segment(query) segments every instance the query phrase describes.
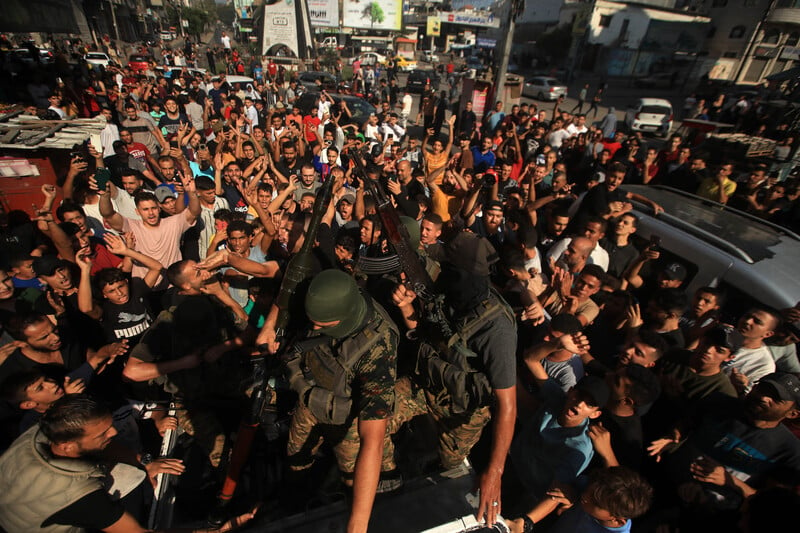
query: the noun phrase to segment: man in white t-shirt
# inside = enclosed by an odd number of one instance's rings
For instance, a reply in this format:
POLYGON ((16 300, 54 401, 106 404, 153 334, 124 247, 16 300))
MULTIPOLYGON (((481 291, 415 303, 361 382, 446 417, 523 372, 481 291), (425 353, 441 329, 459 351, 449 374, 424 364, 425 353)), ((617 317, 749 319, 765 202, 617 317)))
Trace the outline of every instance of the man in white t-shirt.
POLYGON ((586 125, 586 118, 584 114, 578 114, 571 123, 567 126, 566 130, 571 137, 577 136, 579 134, 588 132, 588 129, 586 125))
POLYGON ((407 128, 408 119, 411 113, 413 103, 413 99, 410 93, 406 90, 402 99, 401 100, 401 111, 402 125, 407 128))
POLYGON ((225 52, 226 56, 230 54, 231 50, 231 40, 229 36, 227 36, 226 32, 223 31, 221 34, 220 40, 225 52))
POLYGON ((748 392, 755 383, 765 376, 777 371, 774 358, 764 340, 772 336, 781 322, 781 317, 774 311, 764 308, 752 308, 739 319, 737 329, 742 335, 744 339, 743 345, 723 367, 723 371, 730 376, 731 380, 738 391, 748 392))

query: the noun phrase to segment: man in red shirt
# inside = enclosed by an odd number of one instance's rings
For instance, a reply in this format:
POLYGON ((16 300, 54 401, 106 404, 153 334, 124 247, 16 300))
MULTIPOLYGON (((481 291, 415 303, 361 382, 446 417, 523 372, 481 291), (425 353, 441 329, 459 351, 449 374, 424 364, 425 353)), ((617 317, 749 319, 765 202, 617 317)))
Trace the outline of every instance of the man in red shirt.
POLYGON ((313 143, 318 140, 317 133, 317 129, 321 122, 320 118, 318 116, 318 105, 313 104, 309 114, 303 117, 303 121, 306 143, 313 143))
POLYGON ((271 59, 267 65, 267 71, 268 77, 270 81, 274 82, 277 76, 278 68, 277 64, 271 59))
POLYGON ((134 141, 131 132, 124 128, 119 130, 120 138, 124 144, 126 150, 130 156, 139 161, 148 169, 158 168, 157 162, 155 160, 152 156, 150 151, 144 144, 134 141))

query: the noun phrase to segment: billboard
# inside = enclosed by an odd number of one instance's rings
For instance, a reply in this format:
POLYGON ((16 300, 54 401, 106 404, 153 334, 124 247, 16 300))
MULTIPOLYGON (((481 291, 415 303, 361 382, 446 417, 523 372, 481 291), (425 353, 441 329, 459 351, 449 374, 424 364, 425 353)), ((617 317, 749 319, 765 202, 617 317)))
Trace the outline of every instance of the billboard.
POLYGON ((390 30, 399 31, 402 27, 402 0, 343 0, 343 25, 346 27, 381 30, 390 30))
POLYGON ((488 27, 495 28, 499 28, 500 24, 500 20, 491 13, 484 14, 460 12, 448 12, 442 11, 440 14, 440 18, 443 23, 447 23, 474 26, 488 27))
POLYGON ((440 31, 441 22, 438 16, 427 16, 427 30, 426 35, 431 36, 440 36, 441 32, 440 31))
POLYGON ((312 26, 335 27, 339 27, 339 4, 338 0, 307 0, 310 21, 312 26))
POLYGON ((264 37, 261 50, 262 55, 276 56, 293 55, 297 57, 301 55, 301 45, 298 39, 297 28, 303 29, 303 25, 296 23, 298 16, 297 9, 294 0, 278 0, 264 6, 264 37), (287 48, 292 52, 288 54, 287 48))

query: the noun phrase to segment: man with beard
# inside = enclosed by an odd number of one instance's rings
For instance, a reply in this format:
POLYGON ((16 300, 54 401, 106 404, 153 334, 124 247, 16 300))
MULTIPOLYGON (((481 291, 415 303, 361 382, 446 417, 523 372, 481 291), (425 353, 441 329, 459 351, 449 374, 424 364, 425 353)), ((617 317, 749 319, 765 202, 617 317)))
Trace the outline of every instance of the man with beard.
MULTIPOLYGON (((106 191, 97 191, 100 196, 100 209, 106 223, 117 231, 132 232, 136 239, 137 249, 142 253, 153 258, 163 265, 170 265, 181 259, 180 242, 182 234, 194 224, 201 211, 200 202, 193 179, 185 179, 184 190, 189 197, 188 207, 180 214, 161 219, 161 211, 156 197, 150 192, 140 191, 135 197, 136 209, 142 220, 128 219, 116 212, 106 191)), ((138 277, 144 277, 147 273, 147 268, 141 265, 134 264, 132 274, 138 277)), ((158 290, 166 288, 167 282, 163 279, 154 287, 158 290)))
POLYGON ((12 352, 0 366, 0 383, 9 376, 18 372, 34 369, 40 369, 47 375, 56 379, 63 379, 68 374, 74 378, 81 378, 87 381, 93 374, 127 350, 127 341, 105 345, 96 350, 86 346, 84 332, 70 327, 66 320, 61 319, 58 324, 54 324, 46 315, 34 314, 14 316, 7 325, 10 335, 23 344, 12 352), (62 340, 61 329, 65 335, 62 340))
POLYGON ((567 229, 570 219, 567 209, 555 209, 550 211, 544 221, 539 223, 538 232, 539 238, 538 247, 542 254, 546 255, 551 247, 563 236, 563 232, 567 229))
POLYGON ((505 227, 503 206, 502 202, 494 200, 489 202, 484 206, 482 216, 478 217, 473 214, 466 222, 469 229, 476 234, 486 238, 495 248, 499 252, 503 245, 507 237, 508 232, 505 227))
POLYGON ((647 451, 658 460, 665 459, 666 473, 682 488, 679 492, 683 506, 682 518, 697 526, 713 527, 728 530, 725 511, 738 508, 745 498, 753 494, 756 490, 775 483, 796 486, 800 480, 800 441, 783 422, 800 418, 800 379, 788 373, 772 373, 763 377, 743 400, 732 399, 711 412, 693 427, 677 427, 668 435, 652 442, 647 451))
MULTIPOLYGON (((16 440, 0 460, 0 524, 6 531, 32 531, 42 529, 61 531, 89 529, 110 532, 124 531, 134 533, 145 532, 136 517, 126 510, 126 501, 133 509, 144 495, 143 481, 154 482, 158 473, 181 475, 185 469, 180 459, 158 459, 147 464, 134 466, 115 460, 105 451, 117 434, 111 413, 104 404, 82 394, 64 396, 55 402, 37 424, 16 440), (110 493, 113 479, 128 480, 127 487, 114 484, 115 496, 110 493), (29 481, 21 484, 21 478, 29 481)), ((229 531, 253 517, 253 513, 249 513, 210 531, 229 531)), ((132 450, 124 450, 131 458, 135 457, 132 450)))
POLYGON ((281 145, 283 154, 282 156, 278 153, 274 155, 279 160, 274 166, 279 173, 287 179, 289 179, 293 176, 301 178, 301 170, 305 162, 303 155, 298 153, 297 146, 291 142, 285 142, 281 145))

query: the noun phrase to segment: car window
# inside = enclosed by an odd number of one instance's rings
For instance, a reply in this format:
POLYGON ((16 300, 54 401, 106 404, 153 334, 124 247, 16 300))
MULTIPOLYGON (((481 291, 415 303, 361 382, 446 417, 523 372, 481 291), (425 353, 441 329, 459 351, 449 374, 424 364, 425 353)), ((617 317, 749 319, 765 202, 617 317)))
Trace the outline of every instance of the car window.
POLYGON ((92 59, 105 59, 105 55, 104 54, 90 53, 88 55, 87 53, 87 58, 92 59))
POLYGON ((672 110, 668 107, 656 105, 644 105, 641 109, 641 113, 657 114, 661 114, 666 115, 671 114, 672 110))

